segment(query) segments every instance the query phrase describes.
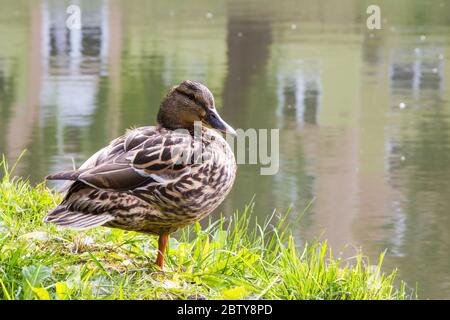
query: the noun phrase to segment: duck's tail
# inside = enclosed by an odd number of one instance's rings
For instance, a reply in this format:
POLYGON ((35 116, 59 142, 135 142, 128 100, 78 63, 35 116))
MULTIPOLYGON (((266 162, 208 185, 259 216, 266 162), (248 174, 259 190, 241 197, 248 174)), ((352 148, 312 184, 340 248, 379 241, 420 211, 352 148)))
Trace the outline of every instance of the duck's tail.
POLYGON ((76 181, 80 175, 83 171, 75 170, 71 170, 73 171, 64 171, 48 175, 47 177, 46 175, 46 180, 71 180, 76 181))
POLYGON ((107 213, 99 214, 92 214, 77 212, 72 211, 63 205, 60 205, 48 212, 48 213, 43 219, 44 222, 50 222, 60 226, 76 230, 81 230, 88 229, 100 226, 115 218, 107 213))

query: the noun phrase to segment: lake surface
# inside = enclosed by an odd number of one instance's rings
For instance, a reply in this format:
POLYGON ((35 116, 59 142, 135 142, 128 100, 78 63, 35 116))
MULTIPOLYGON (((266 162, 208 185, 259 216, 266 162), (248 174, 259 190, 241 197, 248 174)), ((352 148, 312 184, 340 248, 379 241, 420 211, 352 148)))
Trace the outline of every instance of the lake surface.
POLYGON ((255 196, 255 215, 262 218, 271 214, 274 209, 283 212, 291 207, 292 230, 300 244, 308 240, 327 239, 336 255, 352 256, 359 247, 375 262, 380 252, 386 250, 384 270, 398 269, 399 276, 414 289, 417 281, 420 298, 450 298, 450 1, 282 1, 161 1, 15 1, 2 2, 0 13, 0 151, 12 164, 23 150, 27 150, 14 173, 41 182, 46 174, 78 166, 97 150, 132 126, 152 125, 161 100, 169 88, 185 79, 200 80, 212 90, 221 116, 235 128, 280 128, 280 169, 277 175, 260 176, 260 165, 240 165, 234 189, 221 208, 225 215, 243 207, 255 196), (369 4, 380 4, 383 29, 370 31, 366 27, 366 9, 369 4), (82 11, 82 30, 70 30, 65 27, 68 4, 78 4, 82 11), (309 209, 298 219, 309 203, 309 209))

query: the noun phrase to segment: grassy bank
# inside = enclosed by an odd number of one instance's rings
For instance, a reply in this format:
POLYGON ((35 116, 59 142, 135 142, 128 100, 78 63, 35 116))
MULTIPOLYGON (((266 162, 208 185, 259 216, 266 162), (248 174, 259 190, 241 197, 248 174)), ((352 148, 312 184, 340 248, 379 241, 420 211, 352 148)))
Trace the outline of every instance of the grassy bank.
POLYGON ((105 228, 76 232, 41 223, 42 216, 59 200, 59 196, 43 185, 31 186, 28 182, 10 176, 5 168, 5 174, 0 183, 0 299, 224 299, 402 299, 409 298, 402 283, 399 290, 394 287, 395 273, 385 274, 380 271, 382 256, 377 266, 370 266, 368 261, 360 255, 350 260, 343 261, 333 258, 325 243, 313 243, 297 249, 289 233, 285 232, 281 222, 275 228, 270 220, 253 228, 249 226, 250 209, 214 223, 204 230, 197 225, 184 230, 171 239, 165 273, 157 272, 153 266, 157 243, 156 238, 140 234, 105 228))

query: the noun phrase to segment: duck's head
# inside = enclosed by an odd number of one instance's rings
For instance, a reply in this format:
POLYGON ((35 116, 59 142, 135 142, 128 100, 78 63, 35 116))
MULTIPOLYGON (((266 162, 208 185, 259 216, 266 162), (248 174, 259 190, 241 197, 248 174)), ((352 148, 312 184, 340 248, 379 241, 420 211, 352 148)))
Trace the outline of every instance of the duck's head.
POLYGON ((168 93, 161 104, 157 118, 158 123, 163 127, 171 130, 182 129, 193 130, 194 126, 194 122, 199 121, 206 126, 220 131, 223 133, 228 133, 232 135, 236 135, 235 130, 224 121, 220 117, 215 107, 214 97, 208 88, 200 83, 189 80, 185 80, 177 86, 173 87, 168 93))

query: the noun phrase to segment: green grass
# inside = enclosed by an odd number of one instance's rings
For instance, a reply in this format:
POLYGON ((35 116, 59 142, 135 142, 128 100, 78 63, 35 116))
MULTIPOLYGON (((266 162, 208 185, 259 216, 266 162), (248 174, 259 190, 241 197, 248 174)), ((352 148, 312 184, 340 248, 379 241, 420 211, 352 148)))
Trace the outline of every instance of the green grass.
POLYGON ((395 273, 385 274, 380 271, 383 254, 377 265, 373 266, 360 254, 349 260, 334 259, 326 243, 316 243, 297 248, 292 237, 283 226, 283 221, 276 222, 274 217, 262 224, 250 224, 251 206, 227 219, 221 219, 204 229, 198 224, 183 230, 171 238, 164 272, 158 272, 153 265, 157 242, 155 237, 113 229, 101 228, 85 231, 71 231, 42 223, 42 216, 62 198, 43 184, 32 186, 26 181, 11 175, 3 161, 4 175, 0 183, 0 299, 269 299, 407 299, 412 297, 406 291, 404 283, 397 281, 395 273))

